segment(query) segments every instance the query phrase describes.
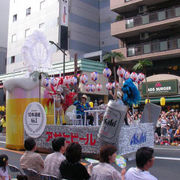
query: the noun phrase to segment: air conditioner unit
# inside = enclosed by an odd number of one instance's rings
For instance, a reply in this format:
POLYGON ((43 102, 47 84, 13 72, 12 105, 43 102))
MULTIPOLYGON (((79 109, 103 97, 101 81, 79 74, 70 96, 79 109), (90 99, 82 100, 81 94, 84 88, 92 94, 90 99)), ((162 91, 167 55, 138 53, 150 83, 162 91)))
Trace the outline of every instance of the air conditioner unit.
POLYGON ((146 33, 140 33, 140 40, 145 40, 149 38, 149 33, 145 32, 146 33))
POLYGON ((138 10, 139 10, 139 13, 143 13, 147 12, 147 6, 140 6, 138 10))

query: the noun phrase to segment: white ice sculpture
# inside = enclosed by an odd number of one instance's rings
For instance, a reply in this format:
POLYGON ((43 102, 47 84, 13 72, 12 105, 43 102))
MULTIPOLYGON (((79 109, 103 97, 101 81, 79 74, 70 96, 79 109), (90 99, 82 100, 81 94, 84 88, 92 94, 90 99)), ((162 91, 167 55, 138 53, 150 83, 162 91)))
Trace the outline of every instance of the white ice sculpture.
POLYGON ((25 65, 27 67, 30 72, 36 71, 43 72, 47 72, 49 68, 50 70, 51 64, 51 60, 50 60, 52 53, 49 47, 49 43, 43 33, 39 31, 34 31, 34 33, 26 39, 26 40, 23 47, 22 48, 22 54, 25 65))

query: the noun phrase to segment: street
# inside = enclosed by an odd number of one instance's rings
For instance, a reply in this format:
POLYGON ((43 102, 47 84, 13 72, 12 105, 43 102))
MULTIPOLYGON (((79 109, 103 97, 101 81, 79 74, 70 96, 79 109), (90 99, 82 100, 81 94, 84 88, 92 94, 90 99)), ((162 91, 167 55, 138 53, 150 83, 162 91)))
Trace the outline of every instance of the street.
MULTIPOLYGON (((180 159, 180 147, 170 146, 161 146, 157 145, 159 146, 155 146, 154 151, 155 149, 155 161, 154 165, 150 170, 150 172, 160 180, 175 180, 179 179, 179 175, 180 159)), ((4 153, 8 155, 9 159, 9 164, 15 165, 15 166, 19 167, 19 160, 21 156, 23 153, 23 151, 18 151, 10 150, 5 148, 5 138, 1 136, 0 137, 0 153, 4 153)), ((135 166, 135 162, 134 160, 132 161, 128 161, 126 170, 127 169, 135 166)), ((46 156, 46 154, 41 154, 43 158, 43 160, 46 156)), ((83 162, 85 161, 83 160, 82 160, 83 162)))

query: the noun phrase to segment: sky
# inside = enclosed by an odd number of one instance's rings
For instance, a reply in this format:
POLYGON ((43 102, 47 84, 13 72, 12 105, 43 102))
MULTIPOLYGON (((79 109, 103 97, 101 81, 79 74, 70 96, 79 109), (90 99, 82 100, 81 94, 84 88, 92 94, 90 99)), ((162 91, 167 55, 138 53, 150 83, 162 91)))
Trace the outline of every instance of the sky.
POLYGON ((9 8, 9 1, 11 0, 0 0, 0 47, 7 47, 7 43, 8 29, 8 24, 9 8))

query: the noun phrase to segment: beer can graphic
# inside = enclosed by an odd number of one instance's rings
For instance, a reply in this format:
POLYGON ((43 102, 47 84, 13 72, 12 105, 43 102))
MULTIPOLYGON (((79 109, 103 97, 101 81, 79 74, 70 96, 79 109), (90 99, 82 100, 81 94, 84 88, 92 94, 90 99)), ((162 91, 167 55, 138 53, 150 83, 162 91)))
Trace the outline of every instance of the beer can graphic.
POLYGON ((126 106, 122 104, 117 103, 117 101, 111 101, 113 100, 109 101, 108 105, 106 109, 106 111, 103 118, 103 121, 100 127, 98 134, 98 138, 103 141, 109 143, 113 144, 117 142, 117 138, 118 138, 121 126, 124 124, 124 119, 127 112, 127 106, 126 106))

